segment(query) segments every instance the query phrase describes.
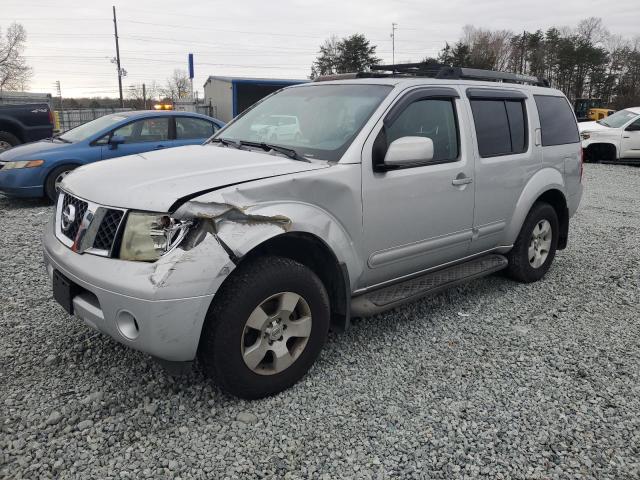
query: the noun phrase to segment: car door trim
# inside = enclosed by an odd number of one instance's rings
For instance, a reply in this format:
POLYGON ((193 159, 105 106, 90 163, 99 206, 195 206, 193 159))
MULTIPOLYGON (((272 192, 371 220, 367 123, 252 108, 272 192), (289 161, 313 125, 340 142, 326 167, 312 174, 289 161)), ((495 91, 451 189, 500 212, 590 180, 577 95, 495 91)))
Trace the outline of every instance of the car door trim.
POLYGON ((367 263, 370 268, 375 268, 388 265, 396 262, 405 260, 428 253, 435 252, 470 241, 472 237, 472 229, 460 231, 399 246, 376 252, 370 255, 367 263))

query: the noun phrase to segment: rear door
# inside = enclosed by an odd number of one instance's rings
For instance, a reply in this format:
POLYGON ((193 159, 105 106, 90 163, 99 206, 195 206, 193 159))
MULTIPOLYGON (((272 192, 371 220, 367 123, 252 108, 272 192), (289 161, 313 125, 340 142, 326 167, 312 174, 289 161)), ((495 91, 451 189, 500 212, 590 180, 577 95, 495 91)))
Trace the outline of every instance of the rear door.
POLYGON ((125 139, 125 143, 115 146, 108 144, 102 145, 102 158, 105 159, 140 153, 171 147, 170 134, 170 118, 167 116, 154 116, 148 118, 137 120, 115 129, 108 137, 119 136, 125 139))
POLYGON ((464 117, 460 116, 460 99, 457 89, 440 87, 422 87, 410 91, 400 98, 375 128, 363 147, 362 178, 364 247, 367 264, 363 286, 370 286, 459 259, 465 255, 470 242, 474 203, 473 158, 467 140, 464 117), (390 142, 406 136, 421 136, 431 138, 434 146, 434 157, 432 161, 420 165, 385 171, 377 168, 390 142))
POLYGON ((214 123, 205 119, 186 116, 175 116, 175 140, 172 141, 172 146, 179 146, 202 143, 211 136, 220 128, 214 123))
POLYGON ((518 90, 486 88, 468 88, 465 93, 468 98, 474 125, 475 145, 474 149, 476 186, 475 193, 475 211, 473 225, 473 237, 469 253, 474 254, 494 248, 501 242, 518 200, 527 180, 540 168, 541 156, 530 140, 535 133, 529 118, 530 109, 534 108, 532 100, 523 92, 518 90))

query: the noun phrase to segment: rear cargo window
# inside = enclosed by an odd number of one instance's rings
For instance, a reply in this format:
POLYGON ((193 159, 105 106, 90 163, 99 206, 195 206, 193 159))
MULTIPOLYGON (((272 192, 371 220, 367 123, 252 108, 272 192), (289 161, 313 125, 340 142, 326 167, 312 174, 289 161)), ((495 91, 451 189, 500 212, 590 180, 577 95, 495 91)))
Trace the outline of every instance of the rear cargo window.
POLYGON ((549 146, 576 143, 580 142, 576 120, 572 110, 568 102, 564 97, 556 96, 534 95, 535 100, 539 116, 541 128, 541 138, 543 146, 549 146))
POLYGON ((521 153, 527 150, 527 126, 525 109, 523 101, 519 100, 487 99, 473 99, 471 103, 477 137, 479 153, 483 157, 487 157, 521 153))

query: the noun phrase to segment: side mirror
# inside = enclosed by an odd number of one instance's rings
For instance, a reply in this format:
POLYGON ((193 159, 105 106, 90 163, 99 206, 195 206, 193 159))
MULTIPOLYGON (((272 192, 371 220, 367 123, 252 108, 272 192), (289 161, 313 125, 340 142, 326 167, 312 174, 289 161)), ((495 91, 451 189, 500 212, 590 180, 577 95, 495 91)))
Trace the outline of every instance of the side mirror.
POLYGON ((635 122, 626 127, 625 131, 640 131, 640 124, 638 124, 635 122))
POLYGON ((428 162, 433 160, 434 149, 432 140, 426 137, 410 136, 405 136, 397 139, 390 144, 384 158, 384 165, 388 167, 400 167, 414 165, 428 162))
POLYGON ((118 145, 126 143, 125 142, 125 138, 121 136, 117 135, 115 135, 111 137, 109 141, 110 149, 117 149, 118 145))

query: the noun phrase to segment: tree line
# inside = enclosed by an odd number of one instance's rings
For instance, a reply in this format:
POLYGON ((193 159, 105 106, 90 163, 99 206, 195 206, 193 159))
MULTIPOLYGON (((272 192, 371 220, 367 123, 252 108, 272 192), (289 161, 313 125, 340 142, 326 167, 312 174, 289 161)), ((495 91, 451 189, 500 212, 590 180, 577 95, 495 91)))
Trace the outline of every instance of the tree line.
MULTIPOLYGON (((464 27, 461 38, 453 45, 446 43, 437 56, 422 58, 423 62, 520 73, 545 78, 556 88, 560 89, 572 101, 578 98, 599 98, 612 108, 619 109, 640 104, 640 36, 630 40, 611 34, 599 18, 592 17, 580 21, 575 28, 557 27, 529 32, 515 33, 509 30, 493 30, 480 28, 469 25, 464 27)), ((363 35, 357 34, 340 40, 333 36, 320 46, 318 56, 312 65, 311 78, 321 75, 359 71, 366 71, 369 67, 381 63, 376 56, 376 46, 371 44, 363 35)))

